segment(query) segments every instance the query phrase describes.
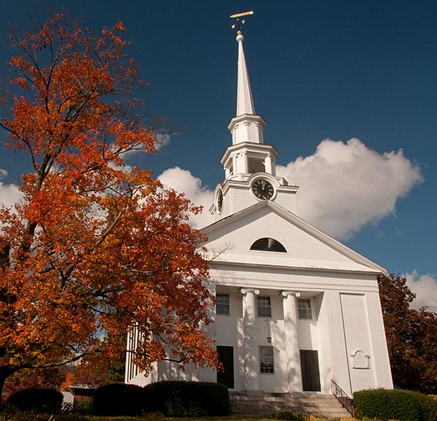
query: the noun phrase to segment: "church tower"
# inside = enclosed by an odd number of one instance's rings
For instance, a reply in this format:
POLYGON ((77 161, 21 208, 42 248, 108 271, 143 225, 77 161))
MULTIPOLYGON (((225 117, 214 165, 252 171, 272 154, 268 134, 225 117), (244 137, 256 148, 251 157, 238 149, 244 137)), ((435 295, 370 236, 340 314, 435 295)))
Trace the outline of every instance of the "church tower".
POLYGON ((221 159, 225 174, 225 181, 216 187, 214 195, 213 204, 210 209, 216 220, 223 218, 264 200, 274 201, 289 210, 293 210, 293 200, 298 187, 290 184, 283 178, 276 176, 275 166, 279 154, 275 147, 264 143, 264 129, 267 123, 260 115, 256 114, 254 104, 245 57, 243 45, 244 37, 242 31, 243 20, 238 20, 236 25, 237 29, 238 57, 237 97, 236 116, 230 121, 228 128, 232 136, 232 145, 227 148, 221 159))

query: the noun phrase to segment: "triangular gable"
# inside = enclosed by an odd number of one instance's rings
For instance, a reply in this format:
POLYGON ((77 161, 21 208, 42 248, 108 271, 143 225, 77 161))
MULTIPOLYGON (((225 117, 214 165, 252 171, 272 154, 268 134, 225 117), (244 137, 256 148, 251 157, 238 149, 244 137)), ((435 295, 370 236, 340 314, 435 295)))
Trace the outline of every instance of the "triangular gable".
POLYGON ((295 268, 305 270, 321 270, 355 272, 380 273, 386 271, 382 267, 361 255, 310 224, 301 218, 272 201, 263 201, 216 222, 202 229, 209 240, 204 244, 210 251, 211 258, 217 263, 221 262, 231 264, 295 268), (286 253, 265 251, 256 251, 250 250, 251 245, 258 239, 264 237, 273 238, 281 243, 286 249, 286 253))

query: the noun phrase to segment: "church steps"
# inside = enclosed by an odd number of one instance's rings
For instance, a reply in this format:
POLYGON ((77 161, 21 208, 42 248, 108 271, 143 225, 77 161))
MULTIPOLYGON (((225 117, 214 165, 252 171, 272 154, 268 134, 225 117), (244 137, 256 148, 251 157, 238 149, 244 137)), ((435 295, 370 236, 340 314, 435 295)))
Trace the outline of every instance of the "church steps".
POLYGON ((320 417, 333 418, 350 417, 349 413, 334 396, 315 393, 298 392, 292 393, 274 393, 252 392, 231 392, 230 396, 233 415, 257 417, 268 417, 275 418, 279 412, 286 410, 291 410, 297 413, 308 416, 312 415, 320 417))

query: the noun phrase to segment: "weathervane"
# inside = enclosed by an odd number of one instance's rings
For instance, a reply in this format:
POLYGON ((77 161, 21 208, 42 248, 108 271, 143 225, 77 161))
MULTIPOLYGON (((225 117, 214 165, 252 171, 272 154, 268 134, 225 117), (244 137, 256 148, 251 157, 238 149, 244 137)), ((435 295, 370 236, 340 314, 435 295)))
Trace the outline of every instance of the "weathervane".
POLYGON ((231 19, 235 19, 235 23, 232 25, 232 29, 236 29, 237 31, 237 35, 242 34, 242 26, 245 22, 245 20, 240 18, 246 16, 255 14, 254 13, 254 11, 248 11, 246 12, 245 12, 234 14, 230 16, 231 19))

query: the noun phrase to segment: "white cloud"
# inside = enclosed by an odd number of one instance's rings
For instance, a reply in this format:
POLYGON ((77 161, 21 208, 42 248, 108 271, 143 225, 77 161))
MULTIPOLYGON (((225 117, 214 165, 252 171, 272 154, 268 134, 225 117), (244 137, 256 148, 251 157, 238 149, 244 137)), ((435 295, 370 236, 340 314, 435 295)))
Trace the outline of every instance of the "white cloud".
MULTIPOLYGON (((285 166, 277 166, 277 174, 287 179, 289 183, 299 185, 296 213, 316 226, 337 238, 346 238, 356 233, 366 224, 375 223, 388 215, 395 213, 397 201, 410 192, 413 187, 422 181, 420 168, 405 157, 402 150, 380 154, 368 148, 358 139, 353 138, 346 142, 327 139, 322 141, 313 155, 298 158, 285 166)), ((176 167, 165 171, 158 177, 163 184, 185 194, 195 205, 202 205, 204 209, 201 215, 193 217, 192 224, 197 227, 202 227, 214 221, 208 211, 212 202, 213 192, 202 185, 202 181, 193 176, 189 171, 176 167)), ((18 201, 20 196, 17 185, 0 183, 0 203, 9 206, 18 201)), ((0 180, 7 172, 0 169, 0 180)), ((162 139, 163 145, 170 139, 162 139)), ((125 170, 129 171, 131 166, 126 166, 125 170)))
POLYGON ((429 311, 437 312, 437 279, 436 275, 427 274, 425 275, 419 275, 415 270, 411 273, 405 274, 407 281, 407 286, 412 292, 416 294, 416 298, 414 300, 410 306, 417 309, 424 306, 427 306, 429 311))
POLYGON ((347 238, 357 232, 366 224, 376 222, 395 211, 397 200, 406 195, 416 185, 422 181, 420 168, 405 157, 402 150, 380 154, 368 148, 358 139, 352 138, 347 143, 327 139, 322 141, 313 155, 306 157, 300 157, 285 166, 277 166, 277 174, 292 183, 300 186, 297 196, 297 213, 302 217, 321 229, 338 238, 347 238))
POLYGON ((176 167, 165 170, 158 178, 165 187, 171 188, 179 192, 183 192, 188 199, 194 204, 203 206, 202 214, 193 216, 191 220, 192 225, 197 228, 200 228, 209 224, 213 221, 212 217, 209 212, 209 208, 212 203, 213 195, 212 191, 202 186, 202 183, 200 179, 193 176, 190 171, 184 170, 178 167, 176 167))
MULTIPOLYGON (((21 197, 21 194, 17 185, 13 184, 5 184, 0 181, 0 206, 4 206, 9 207, 13 205, 18 202, 21 197)), ((0 169, 0 179, 6 176, 8 171, 0 169)))
POLYGON ((165 133, 158 133, 154 135, 155 145, 155 147, 157 151, 159 150, 170 143, 170 135, 165 133))
MULTIPOLYGON (((402 150, 387 152, 380 154, 368 148, 358 139, 353 138, 346 142, 327 139, 322 141, 313 155, 306 157, 299 157, 285 166, 277 166, 277 174, 288 180, 290 184, 296 184, 300 186, 297 196, 297 214, 336 238, 347 238, 359 231, 365 224, 377 222, 388 215, 395 213, 397 201, 408 194, 412 188, 422 181, 420 168, 405 157, 402 150)), ((213 222, 208 210, 212 202, 213 192, 203 187, 201 180, 193 176, 189 171, 176 167, 165 171, 158 177, 165 185, 185 194, 193 203, 202 205, 204 208, 202 216, 193 218, 193 226, 201 227, 213 222)))

